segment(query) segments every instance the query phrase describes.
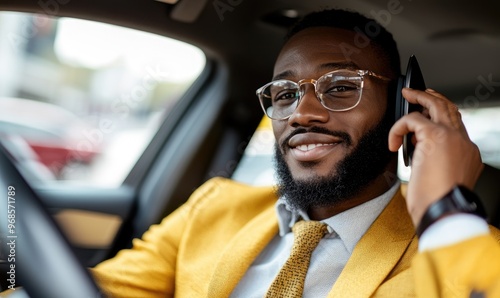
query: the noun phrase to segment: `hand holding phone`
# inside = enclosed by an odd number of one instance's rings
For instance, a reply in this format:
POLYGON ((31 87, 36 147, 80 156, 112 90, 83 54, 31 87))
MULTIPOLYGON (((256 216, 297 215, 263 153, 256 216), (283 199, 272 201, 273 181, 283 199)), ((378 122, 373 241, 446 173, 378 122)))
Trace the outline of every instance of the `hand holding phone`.
MULTIPOLYGON (((423 111, 423 107, 419 105, 409 103, 403 96, 401 92, 404 87, 410 88, 422 91, 426 89, 425 83, 418 63, 415 56, 413 54, 409 60, 405 76, 401 76, 398 82, 396 93, 396 114, 395 121, 399 120, 403 116, 415 111, 421 112, 423 111)), ((403 157, 405 166, 410 166, 413 153, 415 149, 415 145, 411 141, 413 133, 405 134, 403 141, 403 157)))

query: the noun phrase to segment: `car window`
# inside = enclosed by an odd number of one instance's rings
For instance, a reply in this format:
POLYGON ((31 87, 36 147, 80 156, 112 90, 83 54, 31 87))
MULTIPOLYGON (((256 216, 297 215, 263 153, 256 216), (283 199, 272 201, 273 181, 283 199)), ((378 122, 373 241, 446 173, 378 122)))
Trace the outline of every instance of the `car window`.
MULTIPOLYGON (((252 137, 245 151, 240 163, 233 174, 233 179, 238 181, 255 185, 272 185, 276 183, 273 165, 273 148, 275 141, 272 131, 271 121, 266 117, 264 117, 252 137)), ((500 107, 477 107, 475 108, 464 108, 460 109, 464 123, 465 124, 470 138, 479 147, 483 162, 489 165, 500 169, 500 107)), ((402 152, 400 148, 399 152, 398 177, 403 181, 408 181, 411 174, 411 167, 404 167, 402 152)))
POLYGON ((486 107, 488 108, 465 109, 461 110, 462 118, 467 128, 469 135, 472 140, 480 149, 483 162, 500 169, 500 107, 486 107))
POLYGON ((276 182, 274 173, 273 160, 273 147, 275 143, 275 138, 272 129, 272 125, 270 119, 264 116, 261 121, 258 127, 251 138, 245 150, 240 162, 236 168, 232 176, 234 180, 253 185, 257 185, 261 186, 272 185, 276 182))
POLYGON ((49 174, 44 169, 43 179, 58 182, 74 182, 111 187, 121 184, 171 109, 205 68, 205 57, 202 51, 191 45, 165 37, 107 24, 68 18, 51 18, 43 15, 9 12, 0 12, 0 64, 0 136, 15 135, 23 140, 25 156, 48 170, 49 174))

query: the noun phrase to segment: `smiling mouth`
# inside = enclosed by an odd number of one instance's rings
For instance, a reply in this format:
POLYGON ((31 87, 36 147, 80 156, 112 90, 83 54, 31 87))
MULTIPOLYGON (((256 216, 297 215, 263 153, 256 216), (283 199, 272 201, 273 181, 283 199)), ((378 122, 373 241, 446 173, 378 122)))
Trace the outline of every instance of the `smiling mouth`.
POLYGON ((291 158, 299 162, 317 162, 325 158, 336 151, 337 145, 342 144, 346 146, 350 146, 350 138, 348 134, 344 132, 334 132, 319 128, 313 128, 307 131, 305 130, 298 130, 285 139, 282 148, 284 152, 290 152, 291 158))
POLYGON ((329 146, 335 145, 333 144, 302 144, 304 145, 299 145, 295 147, 292 147, 292 149, 296 149, 301 151, 303 152, 307 152, 312 150, 318 147, 329 146))
POLYGON ((290 145, 290 152, 292 158, 299 162, 316 162, 321 160, 325 158, 334 152, 336 147, 341 143, 339 142, 332 143, 320 143, 304 144, 298 145, 294 147, 290 145))

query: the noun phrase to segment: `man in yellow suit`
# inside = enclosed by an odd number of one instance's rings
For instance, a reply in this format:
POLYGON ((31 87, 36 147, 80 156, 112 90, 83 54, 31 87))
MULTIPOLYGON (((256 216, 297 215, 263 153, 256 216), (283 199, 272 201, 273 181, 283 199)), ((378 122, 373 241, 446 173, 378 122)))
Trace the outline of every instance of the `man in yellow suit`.
POLYGON ((404 89, 402 94, 409 102, 423 106, 423 113, 412 113, 394 122, 396 82, 400 74, 399 54, 391 34, 374 21, 352 12, 332 10, 309 14, 291 30, 275 64, 272 82, 259 89, 257 94, 267 116, 271 118, 276 141, 275 152, 278 188, 252 187, 221 178, 212 179, 196 191, 187 203, 144 234, 142 240, 134 239, 134 246, 92 269, 92 273, 105 293, 113 297, 441 297, 500 297, 500 235, 497 229, 488 227, 477 207, 472 189, 483 167, 478 149, 469 139, 457 108, 446 97, 431 89, 423 91, 404 89), (397 151, 405 135, 411 132, 416 146, 412 159, 412 175, 404 197, 396 180, 397 151))

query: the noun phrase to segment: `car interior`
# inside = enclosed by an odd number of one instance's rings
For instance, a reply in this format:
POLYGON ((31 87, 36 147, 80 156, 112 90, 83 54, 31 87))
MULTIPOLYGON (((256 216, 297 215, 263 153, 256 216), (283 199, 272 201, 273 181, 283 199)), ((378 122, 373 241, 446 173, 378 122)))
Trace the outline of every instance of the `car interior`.
MULTIPOLYGON (((426 85, 446 95, 459 107, 471 138, 480 148, 485 168, 475 188, 486 208, 490 224, 500 227, 500 60, 500 23, 498 19, 499 3, 495 1, 365 0, 361 1, 235 0, 39 0, 1 0, 0 5, 0 60, 3 66, 0 72, 0 101, 7 98, 47 103, 65 108, 90 127, 71 126, 70 121, 43 129, 58 136, 58 141, 42 145, 52 152, 60 152, 56 146, 66 148, 64 162, 53 168, 40 159, 29 133, 25 136, 9 127, 31 107, 3 109, 0 113, 0 136, 2 144, 0 183, 6 190, 15 185, 18 203, 23 195, 35 198, 32 205, 19 205, 16 220, 33 242, 17 247, 37 259, 44 255, 40 246, 45 246, 48 257, 56 251, 77 257, 68 261, 75 267, 91 267, 113 256, 120 250, 131 246, 131 242, 187 200, 195 189, 212 177, 221 176, 256 185, 269 185, 273 183, 272 147, 274 142, 269 120, 264 116, 254 91, 271 80, 274 64, 288 27, 309 12, 332 8, 354 10, 375 19, 389 30, 397 41, 403 67, 411 55, 418 57, 426 85), (82 150, 97 152, 95 158, 82 162, 82 150), (122 37, 117 28, 132 30, 130 37, 122 37), (63 240, 42 240, 55 232, 63 240), (83 137, 78 142, 67 134, 83 137), (23 213, 23 207, 37 211, 23 213), (72 249, 63 249, 67 243, 72 249)), ((25 286, 30 297, 49 297, 41 293, 65 297, 62 293, 41 291, 49 286, 45 280, 37 282, 33 274, 48 275, 64 267, 66 261, 29 263, 23 265, 35 272, 16 280, 16 286, 25 286)), ((0 249, 0 292, 8 288, 9 250, 2 245, 0 249)), ((7 244, 7 208, 0 208, 0 240, 7 244)), ((84 273, 76 272, 61 278, 93 284, 84 273)), ((411 169, 401 165, 399 174, 401 181, 408 181, 411 169)), ((42 129, 42 124, 22 123, 27 127, 42 129)), ((48 123, 59 116, 49 116, 44 122, 48 123)), ((26 116, 26 122, 32 121, 36 116, 26 116)))

